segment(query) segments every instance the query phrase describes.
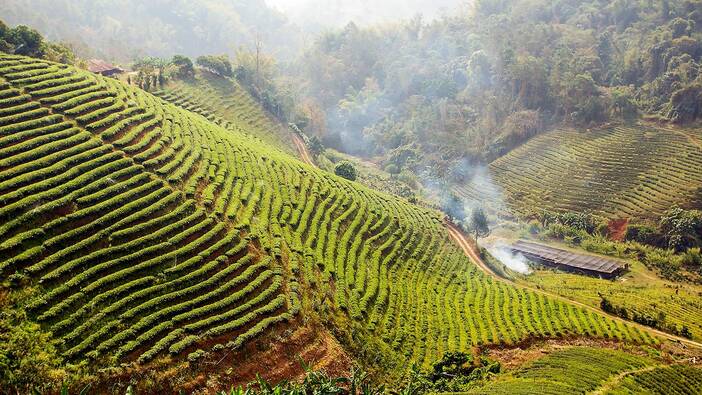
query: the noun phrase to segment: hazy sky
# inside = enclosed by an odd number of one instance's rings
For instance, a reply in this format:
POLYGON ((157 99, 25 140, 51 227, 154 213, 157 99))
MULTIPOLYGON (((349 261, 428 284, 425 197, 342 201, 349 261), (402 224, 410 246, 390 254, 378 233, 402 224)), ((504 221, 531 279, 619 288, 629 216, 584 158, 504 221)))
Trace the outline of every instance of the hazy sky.
POLYGON ((291 21, 300 25, 308 24, 310 28, 340 26, 352 21, 358 24, 369 24, 410 18, 420 12, 428 19, 438 16, 447 11, 453 11, 466 2, 466 0, 335 0, 264 0, 271 6, 278 9, 287 15, 291 21))

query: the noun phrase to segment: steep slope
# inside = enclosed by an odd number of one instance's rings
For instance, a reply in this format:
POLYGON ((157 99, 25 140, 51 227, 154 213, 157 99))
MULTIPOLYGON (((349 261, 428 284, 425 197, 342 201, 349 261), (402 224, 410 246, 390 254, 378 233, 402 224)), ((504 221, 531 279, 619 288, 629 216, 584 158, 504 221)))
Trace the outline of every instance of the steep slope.
POLYGON ((66 358, 99 357, 109 355, 146 362, 163 351, 177 354, 197 342, 231 333, 229 345, 236 348, 274 323, 289 319, 296 309, 295 294, 284 291, 282 269, 259 250, 259 243, 246 240, 231 219, 237 216, 239 228, 247 226, 254 211, 244 209, 239 199, 218 199, 217 189, 224 184, 226 159, 219 163, 216 155, 226 149, 206 123, 181 111, 172 111, 158 104, 153 97, 128 91, 122 85, 61 66, 8 56, 2 58, 1 76, 6 80, 2 94, 2 129, 0 230, 3 273, 22 272, 38 282, 45 291, 26 308, 62 340, 66 358))
MULTIPOLYGON (((590 211, 611 218, 643 218, 657 216, 673 205, 688 207, 702 207, 702 132, 696 130, 641 125, 589 130, 556 130, 540 135, 490 164, 489 174, 504 195, 507 205, 523 213, 543 208, 560 211, 590 211)), ((495 195, 492 185, 483 183, 457 187, 457 193, 471 199, 495 195)))
POLYGON ((25 307, 33 318, 62 341, 61 349, 66 360, 94 359, 98 366, 124 361, 146 362, 163 355, 181 356, 199 348, 223 353, 241 348, 255 337, 296 316, 322 315, 330 326, 339 321, 351 326, 335 326, 339 335, 354 333, 354 339, 370 339, 381 347, 371 352, 396 358, 398 370, 411 360, 427 365, 449 350, 467 350, 474 344, 513 343, 533 337, 572 336, 581 335, 656 343, 651 335, 580 308, 493 280, 475 267, 451 241, 438 214, 304 165, 290 156, 244 134, 222 128, 193 113, 178 108, 140 90, 66 66, 10 55, 0 57, 0 268, 3 279, 36 294, 25 307))
POLYGON ((670 366, 659 366, 654 368, 644 369, 626 374, 617 378, 603 394, 629 394, 644 393, 660 395, 677 394, 691 394, 702 393, 702 369, 686 365, 674 365, 670 366))
POLYGON ((492 382, 470 391, 471 394, 579 394, 587 393, 598 394, 625 393, 676 394, 694 394, 702 390, 702 370, 698 367, 680 364, 668 366, 665 362, 648 357, 629 353, 622 350, 600 349, 585 347, 566 347, 539 358, 511 372, 498 375, 492 382))
POLYGON ((166 87, 153 94, 178 106, 201 115, 224 128, 251 135, 262 140, 266 143, 289 153, 295 152, 293 141, 287 128, 273 121, 269 116, 244 88, 232 79, 218 76, 200 68, 196 73, 196 77, 190 80, 174 80, 169 82, 166 87))

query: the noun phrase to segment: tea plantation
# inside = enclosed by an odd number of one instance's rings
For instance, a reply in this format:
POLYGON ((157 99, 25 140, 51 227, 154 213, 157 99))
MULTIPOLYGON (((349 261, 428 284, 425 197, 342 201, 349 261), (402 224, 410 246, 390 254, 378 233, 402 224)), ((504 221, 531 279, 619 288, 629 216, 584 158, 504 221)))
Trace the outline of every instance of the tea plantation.
MULTIPOLYGON (((523 213, 544 208, 554 211, 590 211, 608 218, 644 218, 655 217, 673 205, 702 208, 702 135, 699 131, 643 125, 633 125, 590 130, 563 129, 551 131, 538 136, 490 164, 489 173, 511 208, 523 213)), ((495 195, 495 191, 484 184, 473 183, 457 188, 457 194, 470 198, 495 195)))
POLYGON ((194 78, 185 80, 179 79, 172 80, 165 86, 153 94, 180 107, 204 116, 209 120, 225 128, 248 134, 262 140, 268 144, 290 153, 294 152, 287 128, 274 121, 254 98, 240 85, 233 79, 219 76, 204 70, 198 70, 194 78))
POLYGON ((529 338, 579 335, 651 343, 658 342, 646 332, 563 302, 494 280, 478 269, 450 239, 437 213, 305 165, 293 157, 246 134, 222 128, 204 118, 137 89, 63 65, 17 56, 0 54, 0 278, 13 289, 36 288, 38 295, 22 308, 58 340, 65 360, 94 360, 98 366, 134 361, 145 363, 169 354, 179 358, 199 348, 237 350, 259 336, 294 323, 316 305, 325 304, 336 315, 346 316, 397 356, 428 365, 450 350, 467 350, 476 344, 513 343, 529 338))
POLYGON ((649 357, 633 354, 621 350, 601 349, 586 347, 566 347, 539 358, 511 372, 499 376, 491 382, 469 392, 473 394, 579 394, 589 393, 622 394, 646 393, 651 394, 694 394, 702 391, 702 369, 689 365, 667 365, 660 361, 649 357))

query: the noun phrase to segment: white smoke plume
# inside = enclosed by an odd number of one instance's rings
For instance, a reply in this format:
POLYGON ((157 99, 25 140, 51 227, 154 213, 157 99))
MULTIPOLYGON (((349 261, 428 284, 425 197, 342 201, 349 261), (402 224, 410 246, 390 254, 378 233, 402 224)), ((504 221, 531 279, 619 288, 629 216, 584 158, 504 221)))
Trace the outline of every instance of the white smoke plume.
POLYGON ((523 274, 530 274, 531 270, 527 259, 522 254, 513 252, 503 243, 497 243, 487 247, 487 248, 491 255, 500 261, 510 269, 523 274))

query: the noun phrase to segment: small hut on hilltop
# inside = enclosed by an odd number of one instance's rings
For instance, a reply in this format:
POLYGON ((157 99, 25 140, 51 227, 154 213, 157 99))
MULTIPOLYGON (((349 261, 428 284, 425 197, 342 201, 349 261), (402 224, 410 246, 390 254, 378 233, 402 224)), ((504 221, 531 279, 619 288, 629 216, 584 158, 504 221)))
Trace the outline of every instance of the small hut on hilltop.
POLYGON ((123 73, 125 70, 106 61, 99 59, 91 59, 87 61, 88 69, 91 72, 105 76, 112 76, 123 73))

